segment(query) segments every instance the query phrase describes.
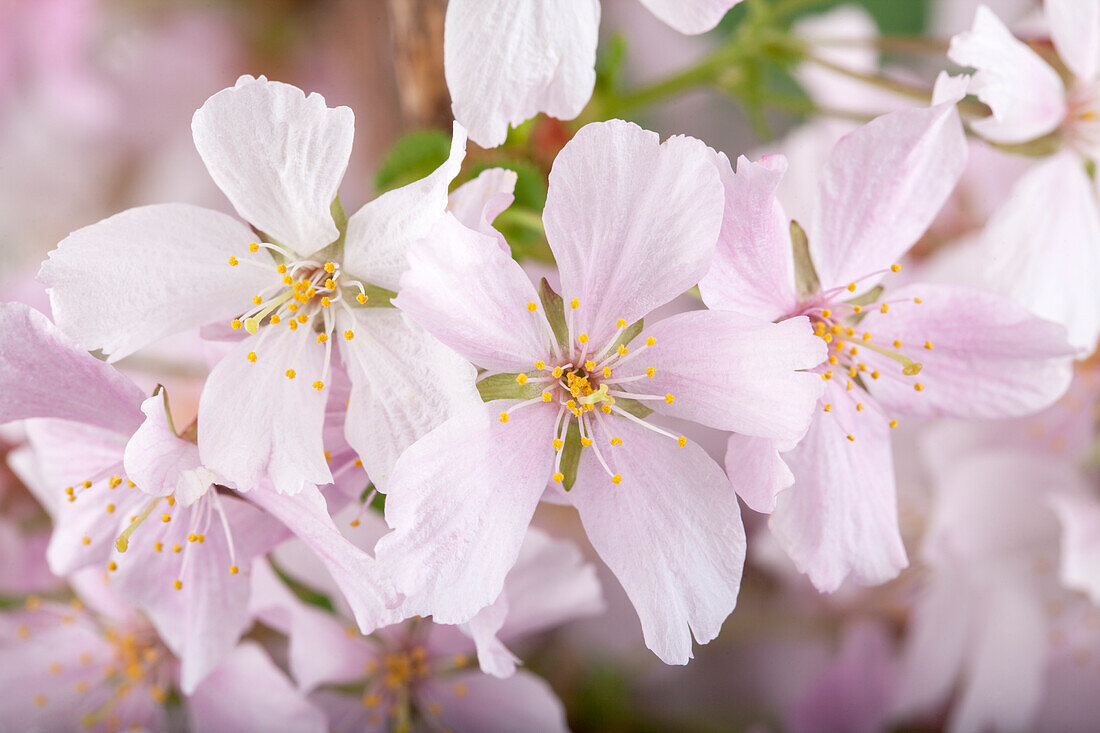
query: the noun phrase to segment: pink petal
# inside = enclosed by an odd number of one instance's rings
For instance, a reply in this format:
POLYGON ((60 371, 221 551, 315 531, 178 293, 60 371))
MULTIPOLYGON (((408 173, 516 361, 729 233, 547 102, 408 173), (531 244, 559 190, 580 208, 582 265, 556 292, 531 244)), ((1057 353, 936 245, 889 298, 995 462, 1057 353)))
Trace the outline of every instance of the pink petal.
POLYGON ((594 343, 602 343, 611 335, 619 318, 632 323, 698 283, 712 263, 725 205, 722 185, 710 151, 698 139, 674 136, 662 144, 658 135, 627 122, 614 120, 584 126, 559 154, 550 173, 548 197, 543 217, 548 241, 558 263, 565 302, 579 298, 579 328, 588 333, 594 343))
POLYGON ((121 373, 82 350, 37 311, 20 304, 4 303, 0 305, 0 424, 30 418, 58 418, 94 426, 129 436, 141 423, 143 418, 139 409, 143 396, 138 388, 121 373))
POLYGON ((692 635, 701 645, 713 640, 736 604, 745 554, 745 537, 736 497, 720 467, 693 442, 679 448, 675 442, 624 419, 612 418, 596 427, 593 447, 582 451, 577 480, 569 494, 593 547, 619 580, 638 613, 647 647, 667 664, 686 664, 692 657, 692 635), (614 484, 594 455, 598 446, 613 470, 622 475, 622 483, 614 484), (622 438, 622 446, 608 447, 611 435, 622 438))
POLYGON ((1060 562, 1061 566, 1060 573, 1062 582, 1070 588, 1086 593, 1095 605, 1100 603, 1100 507, 1095 500, 1084 496, 1052 496, 1052 504, 1062 526, 1060 562))
POLYGON ((470 137, 482 147, 496 147, 505 141, 509 129, 542 112, 565 121, 577 117, 593 93, 600 10, 598 0, 457 0, 448 4, 444 38, 445 72, 455 118, 470 130, 470 137))
POLYGON ((646 375, 648 366, 655 368, 654 376, 621 385, 625 392, 653 395, 673 394, 674 402, 654 401, 651 406, 663 414, 689 419, 716 428, 759 437, 773 438, 792 444, 804 435, 825 384, 818 374, 798 370, 812 369, 826 360, 826 344, 814 335, 807 318, 801 316, 777 324, 729 311, 696 311, 675 315, 647 327, 631 346, 642 347, 643 339, 654 338, 656 342, 615 371, 614 376, 646 375))
POLYGON ((454 417, 411 446, 398 461, 390 478, 386 503, 386 521, 395 530, 380 540, 375 551, 380 562, 392 573, 398 590, 410 596, 410 603, 421 615, 430 614, 440 623, 464 623, 499 596, 506 574, 515 562, 534 509, 553 469, 553 431, 558 408, 541 404, 518 409, 505 424, 497 416, 515 403, 502 400, 487 403, 482 410, 466 412, 454 417))
POLYGON ((199 404, 199 449, 203 464, 218 474, 240 491, 253 490, 268 476, 279 493, 295 494, 306 487, 330 483, 332 478, 324 457, 322 435, 326 394, 311 385, 322 376, 323 349, 314 344, 312 333, 289 331, 280 326, 278 332, 258 334, 236 344, 214 368, 205 384, 199 404), (258 355, 254 363, 245 357, 250 353, 258 355), (286 370, 293 370, 294 379, 287 378, 286 370))
POLYGON ((797 311, 799 297, 795 291, 790 222, 776 198, 776 191, 788 166, 784 156, 769 156, 754 164, 744 157, 738 158, 736 174, 724 154, 717 157, 726 197, 725 218, 719 238, 716 258, 709 272, 699 283, 700 294, 709 308, 737 311, 768 320, 778 320, 797 311))
POLYGON ((379 563, 343 536, 329 515, 324 498, 316 488, 310 487, 294 497, 283 495, 266 488, 249 493, 247 498, 281 521, 317 555, 342 592, 354 614, 361 631, 366 634, 385 624, 393 622, 391 609, 399 603, 389 580, 385 578, 379 563))
POLYGON ((463 184, 450 194, 448 209, 464 226, 486 235, 495 237, 503 248, 509 247, 502 235, 492 226, 493 221, 514 202, 514 191, 518 176, 515 171, 504 168, 491 168, 483 171, 474 179, 463 184))
POLYGON ((742 0, 641 0, 642 4, 651 12, 665 23, 681 33, 694 35, 706 32, 717 26, 729 9, 739 4, 742 0))
POLYGON ((226 88, 209 98, 195 114, 192 123, 195 144, 213 180, 225 194, 240 216, 259 230, 304 257, 335 241, 340 234, 329 212, 349 160, 354 132, 354 115, 348 107, 327 108, 324 98, 316 93, 306 96, 300 89, 287 84, 242 75, 234 87, 226 88))
POLYGON ((401 276, 408 266, 407 253, 414 243, 426 236, 443 216, 448 204, 448 187, 458 174, 466 152, 466 131, 455 122, 449 158, 428 176, 405 186, 385 193, 362 207, 349 218, 342 265, 348 274, 365 282, 395 291, 399 288, 401 276))
POLYGON ((1095 82, 1100 66, 1100 3, 1095 0, 1046 0, 1044 4, 1045 15, 1049 25, 1053 42, 1062 60, 1073 72, 1081 83, 1095 82))
POLYGON ((246 642, 238 647, 223 665, 206 679, 186 701, 193 729, 214 733, 235 733, 246 730, 262 730, 274 733, 325 733, 327 726, 324 714, 307 701, 255 642, 246 642))
POLYGON ((1095 296, 1095 284, 1100 278, 1100 211, 1097 207, 1096 193, 1080 158, 1072 152, 1064 152, 1036 165, 1017 182, 1007 199, 991 217, 981 237, 979 255, 983 264, 979 276, 984 285, 1013 299, 1039 316, 1062 324, 1068 329, 1071 344, 1092 351, 1100 334, 1100 302, 1095 296))
POLYGON ((183 204, 164 204, 130 209, 69 234, 43 264, 38 279, 49 287, 53 314, 61 328, 88 349, 101 349, 114 362, 171 334, 218 320, 228 321, 250 306, 252 297, 279 280, 274 270, 253 266, 247 262, 274 264, 267 252, 250 253, 247 246, 258 238, 249 228, 232 217, 210 210, 183 204), (228 257, 235 256, 242 264, 230 267, 228 257))
POLYGON ((1058 128, 1066 115, 1065 88, 1059 76, 1037 53, 1015 38, 994 13, 984 5, 978 7, 972 29, 952 38, 948 56, 953 62, 977 69, 971 80, 970 91, 991 108, 992 116, 972 123, 973 130, 992 142, 1011 144, 1027 142, 1042 137, 1058 128))
POLYGON ((1066 343, 1064 328, 1035 317, 1022 308, 997 295, 959 287, 922 284, 905 287, 892 293, 896 301, 885 314, 873 309, 860 325, 874 336, 872 341, 889 349, 898 340, 903 346, 898 350, 924 366, 917 376, 904 377, 901 364, 862 349, 862 353, 869 366, 877 366, 883 377, 867 381, 870 390, 889 412, 922 416, 949 415, 972 418, 996 418, 1017 416, 1035 412, 1052 404, 1065 393, 1071 382, 1075 351, 1066 343), (916 382, 924 386, 920 392, 915 389, 916 382))
POLYGON ((536 290, 520 265, 491 238, 464 227, 449 214, 436 227, 430 236, 417 243, 409 253, 409 269, 402 280, 401 292, 393 302, 432 335, 480 367, 508 372, 528 371, 538 359, 547 359, 551 348, 551 331, 536 290), (528 311, 530 303, 536 304, 536 312, 528 311))
POLYGON ((874 287, 880 276, 870 277, 897 262, 927 229, 951 193, 965 168, 969 148, 954 104, 945 104, 933 107, 902 110, 879 117, 842 138, 834 149, 820 179, 818 199, 809 233, 811 254, 823 289, 845 286, 854 281, 860 293, 874 287))
POLYGON ((359 310, 354 322, 344 314, 338 316, 338 332, 352 328, 356 338, 341 343, 343 358, 352 381, 352 389, 347 403, 346 436, 349 444, 355 449, 372 481, 383 488, 396 459, 406 448, 460 411, 480 408, 481 401, 474 383, 477 371, 460 356, 411 321, 403 313, 391 309, 373 308, 359 310))
POLYGON ((439 715, 432 718, 442 729, 491 733, 564 733, 568 730, 563 705, 546 682, 530 672, 520 671, 508 679, 498 679, 473 670, 450 676, 445 681, 433 679, 427 682, 417 696, 420 709, 429 709, 433 703, 439 704, 439 715))
POLYGON ((173 496, 184 506, 189 506, 202 497, 217 480, 216 475, 201 465, 197 444, 178 438, 169 422, 166 393, 162 392, 143 401, 141 409, 147 418, 127 443, 124 455, 124 464, 127 476, 144 492, 153 496, 173 496))
POLYGON ((795 478, 790 469, 780 455, 772 439, 745 436, 734 433, 728 439, 725 461, 726 472, 738 495, 751 510, 768 514, 775 510, 777 495, 794 484, 795 478))
POLYGON ((802 442, 784 456, 795 478, 794 486, 780 494, 768 527, 798 568, 823 592, 834 592, 850 573, 859 584, 874 585, 892 579, 908 564, 900 536, 890 442, 886 421, 871 409, 857 410, 857 392, 847 392, 833 380, 826 389, 822 402, 830 405, 830 413, 819 413, 802 442))

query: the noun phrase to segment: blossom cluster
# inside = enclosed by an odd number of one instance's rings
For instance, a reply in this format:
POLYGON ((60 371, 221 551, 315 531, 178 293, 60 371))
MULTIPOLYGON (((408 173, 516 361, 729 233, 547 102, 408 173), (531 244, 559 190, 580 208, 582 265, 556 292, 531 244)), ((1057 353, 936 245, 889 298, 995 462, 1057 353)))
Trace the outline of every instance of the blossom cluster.
MULTIPOLYGON (((557 731, 568 729, 566 704, 515 652, 540 633, 608 612, 606 596, 628 599, 627 642, 669 665, 685 665, 737 617, 743 581, 753 571, 778 587, 771 602, 803 624, 838 623, 839 653, 788 707, 783 726, 795 730, 873 730, 922 719, 960 731, 1088 727, 1091 700, 1070 700, 1100 642, 1100 497, 1094 484, 1100 284, 1100 0, 1052 0, 1016 34, 985 5, 943 49, 938 78, 924 90, 915 72, 880 73, 874 28, 862 12, 846 8, 786 27, 781 3, 752 3, 741 21, 763 53, 787 53, 815 115, 781 140, 735 156, 690 135, 662 136, 601 107, 597 74, 599 0, 450 0, 442 53, 454 117, 448 151, 432 169, 353 207, 340 195, 354 147, 355 113, 292 85, 248 74, 208 98, 190 120, 194 149, 233 213, 182 202, 141 204, 75 230, 49 251, 36 274, 49 303, 0 302, 0 445, 12 474, 0 476, 0 594, 17 600, 0 613, 0 730, 557 731), (522 169, 492 163, 538 116, 561 137, 545 154, 545 196, 535 212, 519 206, 522 169), (522 256, 514 216, 534 227, 545 258, 522 256), (199 376, 181 384, 173 367, 184 363, 199 376)), ((643 0, 629 12, 650 14, 680 35, 711 32, 740 0, 643 0)))

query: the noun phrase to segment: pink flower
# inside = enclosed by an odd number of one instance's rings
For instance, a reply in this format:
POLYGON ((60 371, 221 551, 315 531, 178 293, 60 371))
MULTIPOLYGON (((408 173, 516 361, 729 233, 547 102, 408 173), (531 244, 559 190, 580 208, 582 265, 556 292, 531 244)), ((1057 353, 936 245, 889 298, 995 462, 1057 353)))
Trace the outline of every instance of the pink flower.
POLYGON ((178 203, 131 209, 70 235, 42 266, 41 279, 51 287, 51 302, 59 325, 89 349, 99 348, 114 361, 169 334, 220 320, 247 334, 212 371, 201 398, 199 448, 204 463, 232 487, 246 492, 269 476, 277 492, 292 494, 333 480, 323 455, 322 430, 334 344, 352 380, 346 435, 375 481, 382 482, 400 451, 468 402, 476 403, 470 366, 387 306, 405 266, 405 249, 445 213, 448 186, 464 158, 465 133, 457 126, 450 159, 429 177, 381 196, 347 219, 335 199, 349 158, 353 134, 353 114, 347 107, 327 108, 322 97, 262 78, 242 77, 235 86, 212 96, 195 115, 192 126, 196 145, 210 173, 240 215, 263 235, 227 215, 178 203))
POLYGON ((802 435, 823 386, 818 376, 798 371, 818 365, 826 352, 803 317, 779 325, 741 314, 694 311, 644 325, 640 319, 695 284, 710 265, 723 213, 722 188, 709 150, 697 140, 677 136, 660 145, 657 135, 620 120, 586 126, 564 149, 553 166, 544 218, 548 240, 561 270, 562 298, 544 285, 540 293, 498 242, 447 219, 412 250, 397 305, 433 334, 486 371, 481 385, 485 406, 454 417, 413 445, 399 460, 387 487, 386 520, 396 531, 379 541, 378 558, 393 569, 398 590, 409 594, 417 608, 444 623, 463 623, 498 596, 539 499, 550 480, 557 499, 574 505, 597 552, 617 575, 639 612, 647 645, 667 662, 684 663, 691 657, 691 635, 703 643, 713 638, 735 605, 744 555, 744 535, 736 499, 721 468, 697 445, 644 420, 651 408, 667 415, 794 444, 802 435))
MULTIPOLYGON (((585 563, 577 547, 532 528, 524 541, 519 560, 507 576, 501 596, 463 628, 415 619, 384 628, 369 636, 357 635, 345 616, 303 604, 265 565, 254 575, 254 605, 263 621, 289 635, 289 663, 292 674, 314 704, 326 711, 333 731, 389 730, 410 719, 426 719, 432 728, 479 731, 565 731, 564 709, 546 682, 532 673, 515 669, 518 659, 503 645, 604 609, 594 567, 585 563)), ((308 558, 289 545, 279 549, 278 561, 297 581, 320 591, 334 591, 330 578, 308 558)), ((369 512, 352 533, 358 545, 371 546, 387 529, 380 517, 369 512)), ((399 609, 396 619, 411 615, 412 608, 399 609)))
MULTIPOLYGON (((73 578, 81 599, 68 604, 30 598, 25 609, 0 615, 0 680, 5 692, 0 698, 0 719, 14 730, 73 730, 106 731, 135 728, 156 732, 180 729, 168 708, 171 692, 180 685, 180 665, 149 624, 111 591, 100 571, 91 570, 73 578)), ((228 731, 251 729, 278 731, 325 731, 324 716, 303 697, 255 642, 245 642, 233 649, 210 675, 192 691, 183 690, 189 731, 228 731)))
POLYGON ((981 284, 1008 295, 1041 316, 1066 325, 1073 344, 1092 351, 1100 334, 1100 301, 1095 297, 1094 284, 1100 277, 1100 217, 1095 188, 1085 167, 1100 156, 1100 4, 1092 0, 1049 0, 1043 5, 1056 51, 1071 74, 1068 86, 1057 71, 1031 48, 1015 38, 988 7, 979 6, 972 29, 953 38, 948 56, 955 62, 976 69, 968 90, 991 108, 993 115, 971 122, 972 129, 993 143, 1024 146, 1026 152, 1048 156, 1021 178, 1008 199, 989 221, 977 250, 984 271, 975 275, 981 284))
POLYGON ((752 509, 774 512, 769 526, 787 553, 821 591, 835 591, 850 573, 863 584, 877 584, 894 577, 907 561, 899 533, 889 432, 898 415, 991 418, 1026 414, 1050 404, 1064 392, 1071 378, 1073 354, 1061 327, 1034 317, 1004 298, 967 289, 914 284, 883 295, 880 283, 924 231, 954 187, 966 161, 966 142, 953 103, 886 114, 842 138, 823 170, 808 243, 792 237, 789 221, 773 195, 787 166, 783 158, 768 158, 756 164, 740 158, 736 172, 722 159, 728 210, 714 266, 699 286, 706 305, 772 320, 806 315, 829 348, 829 360, 816 369, 827 387, 815 420, 799 446, 768 451, 766 441, 732 435, 725 464, 730 475, 741 474, 754 492, 740 494, 752 509))
MULTIPOLYGON (((248 572, 253 560, 287 535, 284 527, 234 493, 211 488, 216 477, 199 462, 197 446, 176 434, 162 394, 144 400, 136 387, 113 368, 82 351, 37 312, 19 304, 0 304, 0 423, 24 419, 40 483, 31 487, 53 518, 55 528, 46 554, 52 571, 62 576, 92 565, 107 569, 117 590, 146 613, 182 664, 181 685, 189 693, 229 652, 250 623, 248 572)), ((271 496, 272 513, 308 542, 324 558, 353 603, 365 629, 381 622, 389 599, 372 559, 341 538, 315 488, 297 497, 281 497, 268 488, 252 492, 262 507, 271 496)))
MULTIPOLYGON (((595 62, 601 7, 597 0, 456 0, 448 5, 445 23, 445 70, 456 119, 469 130, 471 139, 485 147, 496 147, 504 142, 509 129, 542 112, 563 120, 576 118, 591 97, 595 82, 595 62)), ((741 0, 641 0, 642 4, 665 23, 684 34, 699 34, 714 28, 729 9, 741 0)))

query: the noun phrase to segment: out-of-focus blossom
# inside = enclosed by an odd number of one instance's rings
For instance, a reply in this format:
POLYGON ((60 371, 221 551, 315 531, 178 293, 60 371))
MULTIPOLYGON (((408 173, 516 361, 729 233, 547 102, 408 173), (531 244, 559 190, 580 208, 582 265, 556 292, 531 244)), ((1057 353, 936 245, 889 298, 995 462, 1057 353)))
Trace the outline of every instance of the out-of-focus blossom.
POLYGON ((752 509, 774 512, 769 527, 796 564, 821 590, 834 591, 850 573, 864 585, 885 582, 907 564, 898 528, 889 431, 899 415, 958 415, 987 418, 1027 414, 1049 405, 1069 387, 1073 353, 1060 326, 1036 318, 1006 299, 978 291, 929 285, 909 285, 883 296, 881 282, 924 231, 956 183, 966 159, 966 144, 953 101, 931 107, 891 113, 868 124, 839 141, 822 176, 808 244, 793 241, 789 221, 773 195, 787 166, 783 159, 766 159, 757 165, 740 159, 736 174, 723 158, 723 176, 727 189, 727 217, 714 267, 699 287, 707 306, 773 319, 810 316, 817 334, 829 344, 829 360, 817 369, 827 386, 821 408, 802 443, 783 454, 761 452, 761 441, 731 435, 726 471, 753 474, 753 493, 741 495, 752 509))
POLYGON ((484 408, 455 417, 413 445, 397 463, 387 491, 386 520, 396 531, 379 542, 378 557, 394 570, 396 585, 426 612, 447 623, 465 622, 497 596, 541 495, 551 479, 558 498, 576 506, 595 549, 616 574, 639 612, 647 645, 667 662, 684 663, 691 657, 691 636, 704 643, 714 637, 735 604, 745 546, 740 514, 727 478, 699 446, 644 421, 649 408, 719 428, 794 443, 803 433, 822 386, 816 376, 802 372, 825 358, 805 318, 777 324, 738 314, 697 311, 642 325, 641 318, 693 285, 708 269, 723 213, 722 187, 706 147, 692 138, 673 138, 661 145, 656 135, 622 121, 588 125, 563 149, 552 170, 544 222, 561 274, 563 296, 535 287, 499 243, 448 220, 410 252, 410 267, 395 303, 430 332, 489 372, 482 381, 484 408))
POLYGON ((0 731, 63 730, 109 731, 135 729, 157 732, 182 729, 221 732, 259 729, 292 733, 326 730, 324 716, 297 691, 257 644, 248 641, 233 649, 210 675, 192 691, 185 691, 182 709, 172 704, 172 692, 180 688, 180 663, 158 637, 156 630, 114 592, 101 570, 86 570, 74 576, 73 583, 81 599, 66 604, 30 597, 25 608, 0 614, 0 683, 5 691, 0 697, 0 731))
MULTIPOLYGON (((456 119, 469 130, 471 139, 485 147, 495 147, 505 142, 509 126, 516 126, 541 112, 566 120, 576 118, 591 97, 595 82, 595 63, 601 7, 597 0, 456 0, 448 4, 445 27, 445 70, 456 119)), ((699 34, 714 28, 729 9, 741 0, 641 0, 642 4, 665 23, 685 34, 699 34)))
MULTIPOLYGON (((500 598, 463 627, 448 626, 417 618, 385 628, 367 637, 358 635, 345 616, 303 604, 268 568, 255 573, 255 604, 261 619, 290 636, 289 658, 292 674, 317 706, 327 711, 333 731, 400 729, 407 721, 419 719, 438 729, 499 731, 565 731, 564 710, 547 684, 530 672, 514 669, 518 660, 503 644, 603 609, 593 567, 584 564, 577 548, 532 529, 528 534, 515 567, 508 574, 500 598)), ((331 590, 332 583, 298 552, 296 557, 280 552, 277 559, 290 561, 286 570, 299 581, 321 590, 331 590)), ((359 545, 371 546, 387 528, 379 516, 368 513, 351 533, 359 545)))
POLYGON ((248 333, 211 372, 199 406, 199 447, 203 462, 234 487, 245 492, 269 476, 277 491, 290 494, 333 480, 324 458, 322 427, 334 342, 352 380, 347 437, 375 481, 382 481, 402 449, 467 403, 476 401, 471 367, 390 308, 382 307, 397 287, 408 245, 427 232, 447 206, 447 188, 461 164, 466 136, 457 126, 450 159, 429 177, 376 199, 347 220, 334 202, 350 154, 354 119, 348 107, 328 108, 322 98, 263 78, 241 77, 236 86, 214 95, 194 116, 195 143, 212 176, 237 210, 262 236, 228 216, 189 205, 169 204, 132 209, 71 234, 43 265, 41 277, 49 286, 57 323, 89 349, 100 348, 114 361, 170 333, 224 319, 248 333), (125 273, 126 288, 119 288, 120 273, 125 273))
POLYGON ((996 15, 984 5, 978 8, 972 29, 953 38, 948 56, 955 62, 976 69, 969 90, 992 109, 991 116, 971 122, 974 131, 996 144, 1024 147, 1029 152, 1049 155, 1023 176, 988 225, 974 255, 983 263, 980 283, 1014 298, 1037 314, 1064 324, 1074 344, 1092 351, 1100 334, 1100 304, 1094 296, 1093 285, 1100 277, 1100 214, 1095 187, 1086 169, 1088 161, 1096 161, 1100 153, 1100 5, 1095 1, 1051 0, 1043 6, 1055 49, 1067 70, 1068 81, 1030 46, 1015 38, 996 15))

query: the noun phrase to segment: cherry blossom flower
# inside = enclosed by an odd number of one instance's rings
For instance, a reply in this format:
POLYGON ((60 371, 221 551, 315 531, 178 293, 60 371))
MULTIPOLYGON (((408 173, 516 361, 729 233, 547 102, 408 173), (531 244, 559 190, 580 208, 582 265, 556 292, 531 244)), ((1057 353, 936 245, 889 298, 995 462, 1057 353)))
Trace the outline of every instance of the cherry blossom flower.
POLYGON ((976 69, 968 90, 989 106, 993 115, 971 122, 972 130, 994 143, 1045 157, 1030 168, 988 223, 975 254, 984 264, 977 276, 982 285, 1012 297, 1039 315, 1066 325, 1072 343, 1092 351, 1100 334, 1100 302, 1095 298, 1094 284, 1100 277, 1100 214, 1095 187, 1086 168, 1100 158, 1100 2, 1093 0, 1048 0, 1043 6, 1056 52, 1068 71, 1066 79, 1031 47, 1016 38, 987 6, 979 6, 971 30, 953 37, 948 55, 954 62, 976 69))
POLYGON ((1065 391, 1071 379, 1074 350, 1066 344, 1064 328, 1035 317, 1002 296, 961 288, 913 284, 883 293, 882 278, 901 268, 896 263, 922 234, 955 185, 966 161, 966 143, 953 102, 914 109, 884 115, 841 139, 822 173, 816 209, 806 234, 791 225, 774 194, 786 168, 785 158, 772 157, 755 164, 740 158, 736 172, 722 160, 728 210, 714 266, 699 286, 707 306, 777 320, 806 315, 829 348, 828 361, 816 368, 827 387, 807 436, 791 451, 781 447, 767 461, 761 458, 761 441, 734 434, 728 443, 727 471, 745 476, 741 496, 753 510, 772 512, 769 528, 798 567, 821 591, 835 591, 850 573, 860 584, 878 584, 893 577, 908 563, 899 533, 889 432, 900 415, 990 418, 1028 414, 1049 405, 1065 391))
MULTIPOLYGON (((72 730, 109 731, 132 728, 156 732, 182 729, 179 711, 170 709, 173 691, 180 687, 180 664, 142 616, 111 591, 100 570, 81 571, 72 581, 81 598, 67 604, 30 597, 25 608, 0 614, 0 682, 6 691, 0 698, 0 719, 13 730, 72 730)), ((231 651, 218 668, 182 700, 190 731, 228 731, 260 728, 273 731, 325 731, 324 716, 303 697, 255 642, 245 642, 231 651)))
MULTIPOLYGON (((455 118, 469 130, 471 139, 485 147, 496 147, 504 142, 509 129, 542 112, 565 121, 577 117, 592 95, 595 82, 595 64, 601 8, 598 0, 455 0, 448 5, 445 23, 445 70, 455 118)), ((684 34, 698 34, 713 29, 729 9, 741 0, 641 0, 642 4, 665 23, 684 34)))
POLYGON ((246 492, 268 476, 277 491, 290 494, 333 480, 323 455, 322 430, 334 344, 352 380, 346 435, 375 481, 382 481, 402 449, 475 397, 471 367, 387 305, 405 267, 405 250, 445 212, 448 185, 457 173, 464 154, 465 132, 456 125, 450 159, 430 176, 377 198, 346 219, 336 196, 353 144, 353 114, 347 107, 329 108, 318 94, 307 97, 293 86, 245 76, 233 87, 215 94, 196 113, 192 125, 196 146, 211 175, 249 227, 224 214, 178 203, 133 208, 69 235, 42 266, 41 279, 49 286, 54 313, 60 327, 89 349, 101 349, 113 362, 173 332, 221 320, 246 335, 211 372, 199 407, 199 450, 204 463, 232 487, 246 492))
MULTIPOLYGON (((137 387, 113 368, 82 351, 35 310, 16 304, 0 304, 0 423, 23 419, 33 452, 39 484, 30 486, 55 521, 47 555, 51 571, 61 576, 92 565, 108 570, 118 591, 147 613, 166 643, 182 661, 182 688, 189 693, 219 662, 249 625, 247 577, 252 560, 286 536, 286 528, 235 494, 211 487, 216 477, 199 462, 196 444, 177 436, 162 393, 143 400, 137 387)), ((274 513, 325 558, 350 598, 365 629, 375 627, 390 600, 371 559, 339 536, 321 500, 308 492, 299 497, 281 497, 294 508, 274 513)), ((253 492, 257 499, 277 495, 269 488, 253 492)))
MULTIPOLYGON (((254 605, 261 619, 290 636, 289 661, 292 674, 313 703, 327 712, 333 731, 400 730, 404 721, 423 719, 436 729, 502 731, 507 730, 566 731, 563 707, 547 684, 533 673, 515 669, 518 660, 504 644, 601 611, 603 605, 594 567, 585 563, 579 551, 567 541, 553 539, 533 527, 524 540, 519 559, 507 576, 501 597, 463 627, 441 625, 419 617, 380 630, 369 636, 359 636, 342 609, 336 614, 304 604, 267 568, 254 574, 254 605)), ((275 553, 281 567, 298 581, 320 591, 335 591, 330 579, 294 542, 275 553)), ((387 529, 380 516, 369 512, 350 534, 359 546, 370 547, 387 529)), ((398 615, 410 615, 406 607, 398 615)))
POLYGON ((711 640, 735 605, 744 555, 744 536, 736 499, 722 470, 697 444, 644 420, 651 409, 714 427, 793 443, 802 436, 823 384, 818 376, 803 372, 824 360, 824 344, 813 336, 805 317, 778 324, 739 314, 696 311, 645 324, 640 319, 695 284, 709 267, 723 214, 722 188, 709 151, 697 140, 675 136, 661 145, 656 135, 627 122, 613 121, 586 126, 561 152, 552 171, 543 222, 561 272, 562 297, 545 285, 538 292, 521 268, 494 240, 447 219, 413 249, 396 304, 421 325, 481 368, 484 408, 456 416, 410 447, 395 466, 387 491, 386 520, 396 531, 380 540, 376 553, 417 608, 444 623, 464 623, 496 598, 544 488, 577 508, 593 546, 618 577, 639 612, 647 645, 667 662, 684 663, 691 657, 691 634, 702 643, 711 640))

